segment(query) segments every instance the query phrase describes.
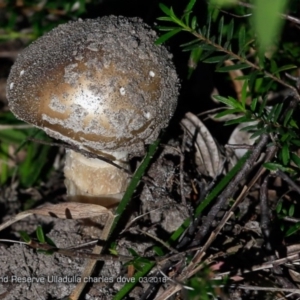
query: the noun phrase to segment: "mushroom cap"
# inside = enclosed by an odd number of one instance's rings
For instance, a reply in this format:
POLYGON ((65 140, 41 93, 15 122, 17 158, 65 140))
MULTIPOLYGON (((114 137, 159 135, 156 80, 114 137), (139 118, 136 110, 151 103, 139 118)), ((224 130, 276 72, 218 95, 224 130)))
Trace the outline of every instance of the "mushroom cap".
POLYGON ((178 78, 172 61, 172 57, 165 47, 155 45, 156 33, 139 19, 111 16, 94 19, 79 20, 59 26, 32 43, 19 55, 11 70, 7 85, 7 95, 10 109, 18 118, 41 128, 50 136, 96 153, 122 151, 136 154, 143 151, 144 145, 154 142, 162 128, 166 127, 176 108, 179 85, 178 78))

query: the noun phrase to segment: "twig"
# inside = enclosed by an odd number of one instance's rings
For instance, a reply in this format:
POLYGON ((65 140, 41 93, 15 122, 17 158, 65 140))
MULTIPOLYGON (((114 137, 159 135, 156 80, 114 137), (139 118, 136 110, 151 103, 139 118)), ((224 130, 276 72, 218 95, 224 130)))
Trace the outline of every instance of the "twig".
POLYGON ((266 176, 264 179, 260 189, 260 201, 261 215, 260 224, 262 232, 264 237, 266 248, 269 252, 270 251, 274 250, 270 239, 271 232, 270 223, 271 225, 270 218, 270 211, 268 206, 267 199, 268 192, 267 187, 269 176, 266 176))
POLYGON ((300 250, 299 250, 294 254, 290 255, 283 258, 273 260, 259 265, 255 265, 250 268, 249 270, 243 270, 237 269, 239 270, 233 270, 216 274, 214 278, 215 279, 221 279, 225 276, 237 275, 241 276, 248 273, 255 272, 262 270, 270 269, 283 264, 289 263, 296 260, 300 259, 300 250))
MULTIPOLYGON (((278 241, 277 235, 276 238, 273 231, 272 231, 270 218, 271 218, 270 212, 267 201, 267 197, 268 193, 267 186, 269 176, 266 176, 263 181, 260 191, 261 220, 260 222, 261 226, 261 229, 264 237, 266 248, 271 254, 266 260, 276 260, 275 252, 276 248, 281 244, 281 241, 278 241)), ((272 269, 273 274, 283 287, 288 288, 293 288, 294 286, 289 280, 283 277, 283 271, 278 265, 274 265, 272 269)))
POLYGON ((157 237, 143 230, 138 229, 136 230, 143 234, 150 237, 151 238, 158 242, 166 248, 172 253, 178 254, 179 252, 175 249, 168 245, 168 244, 157 237))
POLYGON ((252 152, 250 156, 236 176, 228 185, 220 195, 217 199, 216 202, 208 214, 205 222, 200 228, 196 235, 194 243, 192 243, 192 247, 200 244, 202 240, 207 234, 210 228, 213 221, 217 214, 223 207, 228 199, 234 195, 238 188, 240 183, 248 174, 259 157, 263 149, 267 143, 269 138, 267 134, 263 134, 260 139, 258 143, 252 152))
MULTIPOLYGON (((286 14, 280 14, 280 15, 282 18, 297 24, 300 24, 300 20, 296 18, 286 14)), ((245 3, 240 1, 236 3, 238 4, 238 5, 253 9, 255 9, 255 6, 252 5, 248 3, 245 3)))
POLYGON ((184 129, 183 133, 181 149, 180 158, 180 172, 179 176, 180 180, 180 185, 181 201, 184 206, 187 206, 184 190, 184 154, 187 137, 186 131, 184 129))
POLYGON ((20 124, 18 125, 0 125, 0 130, 15 129, 26 129, 35 127, 33 125, 25 124, 20 124))
MULTIPOLYGON (((198 262, 202 260, 202 259, 206 253, 207 250, 226 223, 233 215, 233 211, 226 213, 222 220, 215 230, 213 230, 213 231, 205 244, 198 252, 194 257, 193 260, 193 264, 194 265, 190 264, 190 267, 194 266, 196 265, 196 261, 198 262)), ((203 265, 198 265, 195 269, 191 270, 191 267, 188 271, 189 277, 191 277, 199 272, 199 270, 203 268, 203 265)))
POLYGON ((255 147, 253 145, 241 144, 227 144, 226 143, 225 148, 236 149, 246 149, 251 150, 255 147))
POLYGON ((286 288, 268 287, 251 286, 245 285, 230 285, 230 288, 244 289, 247 290, 266 291, 281 292, 285 292, 300 293, 300 289, 290 289, 286 288))
POLYGON ((102 254, 90 253, 78 251, 74 251, 74 249, 61 248, 57 248, 47 244, 42 244, 37 242, 33 240, 26 244, 32 248, 40 250, 48 251, 70 257, 87 259, 91 259, 97 261, 116 261, 127 262, 133 259, 135 257, 119 255, 118 256, 102 254))
POLYGON ((137 221, 145 216, 150 214, 154 212, 154 211, 161 210, 170 206, 166 205, 163 205, 165 206, 159 207, 157 208, 145 213, 138 216, 129 221, 125 226, 125 228, 120 232, 120 236, 121 235, 131 227, 133 223, 137 221))
POLYGON ((300 219, 292 217, 286 216, 285 215, 282 219, 288 222, 295 223, 296 223, 300 222, 300 219))
MULTIPOLYGON (((250 182, 248 186, 245 186, 235 202, 229 210, 224 216, 222 222, 231 216, 232 212, 237 206, 243 198, 246 195, 256 182, 266 170, 262 165, 250 182)), ((187 267, 178 278, 178 281, 182 281, 194 275, 202 266, 199 266, 193 269, 194 265, 200 261, 204 254, 204 249, 202 249, 196 253, 192 260, 194 264, 192 263, 187 267)), ((172 286, 166 290, 163 294, 156 298, 155 300, 164 300, 180 290, 181 290, 182 286, 178 284, 176 286, 172 286)), ((265 162, 270 161, 275 155, 277 150, 277 146, 273 146, 268 148, 266 153, 265 162)), ((260 138, 259 144, 263 144, 263 140, 266 144, 267 142, 266 134, 260 138)), ((214 233, 212 233, 211 237, 205 245, 206 249, 213 240, 214 233)), ((242 168, 239 173, 238 173, 233 181, 235 181, 239 175, 243 170, 242 168)), ((253 154, 253 152, 248 159, 244 166, 249 163, 249 161, 253 154)), ((225 189, 219 197, 226 191, 225 189)), ((257 151, 258 144, 255 149, 257 151)), ((227 275, 231 272, 227 272, 226 275, 227 275)), ((263 146, 260 145, 262 150, 263 146)))
POLYGON ((213 109, 207 110, 198 114, 197 113, 197 117, 199 117, 203 115, 206 115, 220 111, 222 111, 227 107, 225 106, 221 106, 223 107, 218 107, 213 109))
MULTIPOLYGON (((108 237, 114 221, 114 218, 116 217, 108 215, 108 220, 107 220, 104 228, 101 234, 100 239, 106 241, 108 237)), ((70 300, 78 300, 81 294, 87 283, 83 280, 81 282, 77 284, 77 285, 69 297, 70 300)), ((87 261, 87 263, 81 276, 83 278, 85 278, 91 276, 97 262, 97 260, 92 259, 87 261)), ((96 245, 93 250, 92 254, 96 254, 98 255, 102 253, 103 247, 99 245, 96 245)))
MULTIPOLYGON (((150 284, 150 285, 143 294, 140 298, 142 300, 147 300, 155 298, 151 296, 155 295, 161 283, 158 279, 158 283, 154 283, 150 284)), ((169 261, 163 268, 162 270, 158 270, 155 275, 151 275, 154 277, 165 277, 165 276, 161 274, 163 273, 161 272, 166 273, 171 266, 171 262, 169 261)), ((162 299, 166 299, 168 298, 164 298, 162 299)))
POLYGON ((299 194, 300 194, 300 188, 290 177, 280 170, 278 170, 276 171, 276 175, 278 175, 280 177, 285 181, 299 194))

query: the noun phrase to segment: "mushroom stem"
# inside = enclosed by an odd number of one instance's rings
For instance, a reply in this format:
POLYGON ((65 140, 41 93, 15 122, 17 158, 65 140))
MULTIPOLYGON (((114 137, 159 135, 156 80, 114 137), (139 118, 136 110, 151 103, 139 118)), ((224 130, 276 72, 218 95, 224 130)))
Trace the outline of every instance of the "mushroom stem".
MULTIPOLYGON (((113 206, 121 200, 128 185, 129 178, 129 174, 123 170, 115 167, 110 164, 99 159, 92 158, 88 158, 81 154, 72 150, 66 150, 66 160, 64 169, 65 177, 65 184, 67 188, 67 193, 69 200, 79 202, 97 203, 108 207, 113 206)), ((127 153, 120 152, 105 153, 113 156, 116 158, 115 163, 121 166, 125 169, 128 169, 128 164, 127 153)))

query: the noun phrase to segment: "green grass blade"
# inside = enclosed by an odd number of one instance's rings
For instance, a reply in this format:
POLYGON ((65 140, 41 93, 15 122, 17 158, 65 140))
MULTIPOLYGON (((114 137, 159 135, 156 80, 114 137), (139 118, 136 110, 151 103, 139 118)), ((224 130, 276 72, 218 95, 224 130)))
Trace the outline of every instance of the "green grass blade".
POLYGON ((132 282, 130 282, 124 285, 124 287, 114 296, 113 300, 120 300, 125 299, 125 297, 139 282, 139 278, 143 277, 148 274, 155 265, 155 263, 147 263, 149 264, 145 264, 143 270, 136 273, 134 277, 132 277, 132 282))
MULTIPOLYGON (((130 183, 124 195, 124 196, 117 209, 116 212, 117 217, 115 219, 111 229, 111 233, 112 233, 121 217, 123 212, 124 212, 126 207, 129 203, 134 193, 136 188, 149 165, 158 147, 160 140, 156 140, 152 145, 150 145, 147 153, 144 159, 134 174, 130 183)), ((124 299, 125 296, 133 289, 135 285, 139 283, 139 278, 145 276, 156 264, 151 262, 145 264, 142 270, 137 272, 133 278, 132 282, 127 283, 115 296, 112 300, 119 300, 124 299)))
MULTIPOLYGON (((251 152, 248 151, 238 162, 228 173, 217 185, 208 195, 198 206, 196 209, 194 217, 199 217, 200 215, 203 211, 221 192, 228 184, 238 172, 242 167, 250 155, 251 152)), ((184 222, 172 235, 169 239, 168 242, 170 244, 177 240, 184 232, 188 227, 190 224, 190 218, 189 218, 184 221, 184 222)))
POLYGON ((127 189, 120 203, 117 208, 116 213, 116 217, 113 224, 111 229, 111 233, 112 233, 126 208, 130 201, 133 194, 146 170, 150 163, 152 158, 156 151, 160 142, 159 138, 157 141, 156 141, 151 145, 149 147, 147 154, 138 168, 135 172, 127 189))
POLYGON ((177 29, 172 30, 165 34, 159 37, 155 42, 156 45, 162 44, 164 42, 168 40, 173 36, 180 32, 182 30, 181 28, 177 28, 177 29))

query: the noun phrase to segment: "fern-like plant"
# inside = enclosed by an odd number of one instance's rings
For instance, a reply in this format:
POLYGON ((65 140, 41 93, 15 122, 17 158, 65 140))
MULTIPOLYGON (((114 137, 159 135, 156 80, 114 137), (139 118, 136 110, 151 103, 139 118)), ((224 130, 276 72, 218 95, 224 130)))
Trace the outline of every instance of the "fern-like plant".
POLYGON ((219 8, 213 5, 208 6, 207 23, 200 27, 196 16, 193 16, 193 10, 196 0, 190 0, 182 16, 178 17, 172 9, 160 3, 160 7, 165 15, 157 19, 169 25, 169 26, 158 25, 159 30, 166 32, 155 43, 160 44, 165 42, 173 36, 182 32, 187 32, 194 38, 189 42, 181 45, 183 51, 190 51, 190 57, 196 65, 200 62, 215 65, 216 72, 227 72, 239 70, 243 70, 244 75, 234 79, 244 81, 240 100, 232 97, 214 96, 215 99, 224 104, 227 108, 216 116, 221 117, 228 115, 238 115, 225 124, 227 125, 237 124, 256 121, 257 125, 246 126, 243 130, 253 132, 252 138, 267 133, 273 137, 273 141, 280 149, 275 164, 270 164, 265 165, 272 170, 277 167, 291 172, 291 168, 285 168, 292 162, 300 168, 300 159, 293 150, 300 145, 299 128, 293 115, 295 107, 287 107, 291 97, 299 102, 300 96, 296 85, 282 78, 282 74, 286 71, 297 67, 291 63, 279 67, 276 58, 268 57, 267 52, 261 52, 258 48, 258 40, 253 31, 246 30, 244 23, 235 26, 235 17, 226 25, 224 16, 220 13, 219 8), (268 95, 277 86, 290 90, 285 102, 278 103, 273 106, 267 105, 268 95), (251 97, 251 102, 246 105, 246 98, 251 97))

